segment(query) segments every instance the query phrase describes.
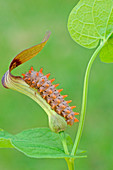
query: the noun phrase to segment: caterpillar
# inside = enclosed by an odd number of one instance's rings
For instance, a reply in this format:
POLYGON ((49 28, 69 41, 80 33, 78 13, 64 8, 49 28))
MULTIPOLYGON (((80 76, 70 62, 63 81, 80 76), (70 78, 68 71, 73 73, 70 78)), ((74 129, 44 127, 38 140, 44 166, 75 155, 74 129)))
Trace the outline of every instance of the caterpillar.
POLYGON ((75 119, 75 115, 76 115, 80 114, 76 112, 73 112, 73 109, 77 106, 69 106, 69 103, 73 102, 71 101, 73 100, 65 101, 64 98, 68 96, 66 95, 61 95, 60 92, 64 89, 58 89, 57 91, 56 87, 60 85, 58 84, 52 84, 52 82, 56 79, 53 79, 49 80, 50 73, 46 75, 43 75, 43 68, 41 68, 39 72, 35 71, 34 70, 32 66, 31 69, 27 72, 24 74, 22 74, 23 78, 24 81, 31 87, 36 89, 39 94, 43 97, 55 112, 65 118, 65 122, 66 121, 68 125, 72 126, 74 122, 78 122, 79 121, 76 117, 75 119))

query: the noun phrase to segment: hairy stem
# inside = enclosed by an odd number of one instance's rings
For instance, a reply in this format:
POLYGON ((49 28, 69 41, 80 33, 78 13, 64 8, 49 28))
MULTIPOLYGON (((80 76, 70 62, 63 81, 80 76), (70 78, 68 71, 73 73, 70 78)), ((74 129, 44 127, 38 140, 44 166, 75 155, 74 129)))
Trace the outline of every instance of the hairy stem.
POLYGON ((82 105, 81 111, 80 120, 77 133, 73 148, 71 154, 71 155, 75 155, 79 144, 82 133, 84 123, 85 117, 86 108, 87 102, 87 98, 88 84, 89 76, 91 68, 92 65, 95 59, 99 52, 102 48, 103 47, 105 42, 103 40, 93 54, 87 66, 87 67, 84 80, 83 94, 82 105))

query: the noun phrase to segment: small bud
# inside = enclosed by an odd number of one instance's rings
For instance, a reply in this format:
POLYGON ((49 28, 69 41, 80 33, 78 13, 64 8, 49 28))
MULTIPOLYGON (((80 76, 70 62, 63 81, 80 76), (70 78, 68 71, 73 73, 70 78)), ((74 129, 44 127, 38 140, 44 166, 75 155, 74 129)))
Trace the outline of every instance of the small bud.
POLYGON ((57 114, 57 113, 53 111, 53 114, 51 114, 48 116, 49 120, 49 126, 52 131, 56 133, 58 133, 65 130, 67 126, 67 124, 64 118, 57 114))

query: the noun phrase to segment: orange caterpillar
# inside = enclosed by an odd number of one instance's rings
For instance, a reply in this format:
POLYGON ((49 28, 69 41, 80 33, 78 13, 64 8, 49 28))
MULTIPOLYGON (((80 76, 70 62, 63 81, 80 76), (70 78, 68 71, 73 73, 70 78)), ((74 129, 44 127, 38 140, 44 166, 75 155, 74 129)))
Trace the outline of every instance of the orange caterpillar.
POLYGON ((34 70, 32 66, 30 71, 25 74, 22 74, 23 78, 24 81, 31 87, 37 89, 37 90, 39 93, 47 102, 51 107, 51 108, 55 110, 57 114, 58 114, 65 118, 66 121, 68 125, 73 125, 74 122, 78 122, 79 121, 76 117, 75 119, 75 115, 78 115, 79 113, 74 112, 71 110, 77 106, 71 106, 67 105, 72 101, 65 101, 64 98, 68 96, 67 95, 63 95, 63 96, 59 93, 64 89, 61 89, 57 90, 56 87, 60 84, 53 85, 52 83, 55 79, 48 80, 48 78, 50 75, 50 73, 44 76, 42 72, 43 71, 42 67, 39 72, 35 71, 34 70))

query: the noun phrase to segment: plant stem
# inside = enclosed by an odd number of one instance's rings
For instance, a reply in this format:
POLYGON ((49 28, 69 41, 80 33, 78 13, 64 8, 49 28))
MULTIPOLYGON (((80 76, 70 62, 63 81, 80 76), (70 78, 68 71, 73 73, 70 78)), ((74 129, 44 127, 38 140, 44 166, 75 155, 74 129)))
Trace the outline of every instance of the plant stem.
MULTIPOLYGON (((59 132, 60 136, 63 146, 65 153, 65 154, 69 155, 69 153, 66 141, 65 134, 64 132, 60 132, 60 134, 59 132)), ((68 168, 70 170, 74 170, 74 159, 72 158, 65 158, 66 162, 67 162, 68 168)))
POLYGON ((71 155, 75 155, 79 144, 82 133, 84 123, 85 117, 86 108, 87 102, 87 98, 88 84, 89 76, 91 68, 92 65, 95 59, 99 52, 102 48, 103 47, 105 42, 103 40, 93 54, 87 66, 87 67, 84 80, 83 94, 82 105, 81 111, 80 120, 77 133, 73 148, 71 154, 71 155))
POLYGON ((74 159, 72 158, 65 158, 66 161, 68 165, 68 169, 70 170, 74 170, 74 159))
POLYGON ((59 132, 62 143, 65 153, 65 154, 69 155, 69 153, 66 140, 64 131, 60 132, 59 132))

